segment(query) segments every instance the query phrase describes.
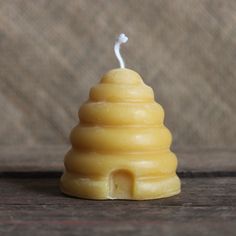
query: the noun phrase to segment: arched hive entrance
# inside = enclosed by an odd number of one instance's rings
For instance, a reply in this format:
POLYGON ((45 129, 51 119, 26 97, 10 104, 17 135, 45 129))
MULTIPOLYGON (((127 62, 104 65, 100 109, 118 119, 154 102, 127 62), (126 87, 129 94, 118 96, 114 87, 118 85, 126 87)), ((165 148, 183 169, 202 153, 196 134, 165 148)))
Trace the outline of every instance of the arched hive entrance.
POLYGON ((134 178, 133 174, 129 171, 125 170, 116 170, 111 173, 109 179, 109 185, 110 197, 116 199, 128 199, 132 198, 133 192, 134 178))

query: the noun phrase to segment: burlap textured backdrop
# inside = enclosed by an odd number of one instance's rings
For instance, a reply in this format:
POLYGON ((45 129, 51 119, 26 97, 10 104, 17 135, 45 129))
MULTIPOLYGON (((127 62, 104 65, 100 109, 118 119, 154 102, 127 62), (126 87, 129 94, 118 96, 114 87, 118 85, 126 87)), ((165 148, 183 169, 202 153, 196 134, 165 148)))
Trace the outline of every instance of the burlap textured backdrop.
POLYGON ((79 105, 88 97, 89 88, 98 81, 102 74, 108 70, 118 66, 113 51, 114 38, 121 32, 125 32, 129 37, 129 43, 123 47, 123 54, 129 67, 140 73, 147 84, 153 87, 158 102, 162 104, 166 112, 166 124, 174 134, 174 147, 235 147, 236 127, 236 0, 230 0, 105 0, 0 0, 0 141, 0 145, 12 145, 16 146, 33 145, 59 145, 67 143, 70 130, 77 122, 77 113, 79 105))

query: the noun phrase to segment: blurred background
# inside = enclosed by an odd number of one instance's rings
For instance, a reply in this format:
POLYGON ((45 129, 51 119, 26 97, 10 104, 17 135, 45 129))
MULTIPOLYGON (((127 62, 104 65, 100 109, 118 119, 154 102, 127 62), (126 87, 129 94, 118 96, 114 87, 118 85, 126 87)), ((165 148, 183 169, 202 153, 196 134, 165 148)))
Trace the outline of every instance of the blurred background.
POLYGON ((108 70, 119 66, 113 52, 113 47, 116 37, 123 31, 129 38, 129 42, 122 47, 122 53, 125 59, 127 67, 139 72, 146 83, 153 88, 158 102, 164 107, 166 116, 165 123, 174 136, 173 148, 234 148, 236 139, 236 0, 230 0, 128 0, 0 0, 0 141, 0 147, 22 147, 68 145, 68 137, 72 128, 78 121, 77 113, 80 105, 87 99, 90 87, 99 82, 100 77, 108 70))

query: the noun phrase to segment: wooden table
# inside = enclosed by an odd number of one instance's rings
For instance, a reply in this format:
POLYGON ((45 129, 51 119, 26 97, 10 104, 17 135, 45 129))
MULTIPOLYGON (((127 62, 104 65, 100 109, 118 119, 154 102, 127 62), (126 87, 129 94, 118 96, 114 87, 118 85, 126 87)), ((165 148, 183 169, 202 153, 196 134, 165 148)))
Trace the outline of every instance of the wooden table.
POLYGON ((36 147, 32 148, 0 148, 0 190, 0 235, 228 235, 236 235, 236 150, 218 150, 214 149, 192 150, 176 150, 179 161, 178 173, 182 182, 182 193, 177 196, 165 199, 148 201, 96 201, 71 198, 59 193, 58 182, 63 166, 63 156, 67 147, 36 147))

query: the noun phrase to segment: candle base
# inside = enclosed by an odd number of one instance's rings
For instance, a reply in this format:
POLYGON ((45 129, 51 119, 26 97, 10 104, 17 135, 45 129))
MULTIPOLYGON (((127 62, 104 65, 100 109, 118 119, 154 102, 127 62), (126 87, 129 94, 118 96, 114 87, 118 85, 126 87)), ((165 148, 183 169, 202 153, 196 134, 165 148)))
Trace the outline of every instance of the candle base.
POLYGON ((124 172, 118 173, 115 177, 111 176, 102 178, 90 178, 78 176, 77 174, 73 174, 65 172, 61 178, 60 187, 62 192, 68 195, 81 198, 98 200, 113 199, 140 200, 148 200, 155 199, 164 198, 176 195, 180 192, 180 181, 177 175, 169 176, 156 177, 146 178, 142 178, 130 179, 129 174, 124 172))

